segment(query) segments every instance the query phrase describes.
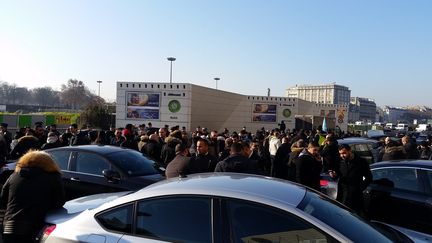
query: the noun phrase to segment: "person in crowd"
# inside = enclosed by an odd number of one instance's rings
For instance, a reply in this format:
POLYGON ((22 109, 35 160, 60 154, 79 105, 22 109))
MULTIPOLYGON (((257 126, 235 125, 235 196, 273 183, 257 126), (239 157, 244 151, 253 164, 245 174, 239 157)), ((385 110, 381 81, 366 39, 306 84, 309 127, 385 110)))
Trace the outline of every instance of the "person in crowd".
POLYGON ((324 171, 332 170, 336 170, 339 168, 340 158, 338 148, 338 143, 336 138, 334 134, 333 133, 329 133, 324 141, 324 145, 321 148, 320 154, 323 159, 323 163, 324 171))
POLYGON ((47 139, 47 137, 45 135, 45 130, 43 126, 42 122, 36 122, 35 124, 34 131, 34 135, 38 140, 39 143, 38 148, 41 148, 43 144, 44 144, 47 139))
POLYGON ((20 242, 24 243, 31 242, 36 242, 36 236, 43 227, 46 214, 50 210, 63 207, 65 201, 65 195, 60 173, 60 169, 48 153, 41 151, 30 151, 19 159, 14 172, 6 182, 2 189, 0 200, 1 207, 6 209, 5 211, 3 227, 3 243, 15 243, 20 242))
POLYGON ((218 157, 218 161, 221 161, 225 159, 230 156, 231 147, 234 142, 232 138, 230 136, 229 138, 225 139, 225 146, 224 150, 220 152, 218 157))
POLYGON ((161 146, 161 147, 165 144, 165 140, 167 137, 168 132, 167 128, 163 127, 164 128, 160 128, 158 131, 159 138, 159 142, 161 146))
POLYGON ((149 136, 147 135, 141 135, 140 137, 140 141, 138 143, 138 151, 139 151, 144 154, 143 152, 144 150, 144 146, 148 143, 149 139, 149 136))
POLYGON ((312 142, 308 145, 307 149, 303 150, 298 159, 296 165, 296 181, 301 184, 316 190, 320 192, 320 175, 322 168, 322 161, 321 157, 319 153, 319 144, 312 142))
POLYGON ((40 149, 39 143, 38 139, 34 136, 34 130, 31 129, 27 131, 26 135, 22 137, 19 139, 17 144, 11 152, 10 155, 12 159, 18 159, 30 150, 35 149, 40 149))
POLYGON ((1 132, 0 134, 0 166, 2 166, 6 163, 8 155, 8 146, 3 134, 1 132))
POLYGON ((76 124, 71 124, 69 128, 69 129, 71 133, 70 141, 69 145, 72 146, 85 145, 89 143, 86 137, 86 135, 78 130, 78 125, 76 124))
POLYGON ((382 159, 384 161, 399 160, 406 159, 406 153, 404 147, 402 146, 397 142, 390 139, 389 140, 385 142, 387 143, 383 150, 383 154, 382 159))
POLYGON ((287 168, 287 164, 285 160, 291 151, 291 147, 290 140, 287 136, 282 138, 282 143, 277 150, 277 151, 274 158, 272 176, 278 178, 283 179, 287 179, 288 175, 287 174, 288 170, 287 168))
POLYGON ((274 130, 272 133, 271 137, 269 139, 269 150, 271 162, 271 176, 274 176, 276 172, 275 173, 276 168, 274 162, 275 164, 275 159, 278 148, 281 146, 281 142, 279 138, 280 134, 278 130, 274 130))
POLYGON ((185 143, 178 143, 175 147, 175 156, 173 160, 167 165, 165 173, 167 179, 171 178, 182 177, 187 175, 193 173, 190 163, 191 159, 191 157, 189 157, 189 153, 188 148, 185 143))
POLYGON ((175 149, 176 145, 182 143, 182 139, 181 141, 182 136, 180 131, 174 131, 165 139, 165 143, 162 147, 161 152, 161 161, 163 166, 165 167, 173 160, 176 155, 175 149))
POLYGON ((124 138, 125 136, 125 140, 120 146, 125 148, 132 149, 138 151, 138 146, 137 142, 135 138, 134 126, 131 124, 127 124, 123 130, 122 129, 122 134, 124 138))
POLYGON ((296 176, 296 166, 298 159, 300 155, 307 146, 303 139, 300 139, 295 142, 291 147, 291 152, 288 156, 287 165, 287 179, 291 181, 295 182, 297 181, 296 176))
POLYGON ((126 139, 122 134, 122 130, 121 128, 117 128, 115 132, 115 134, 114 138, 112 138, 110 143, 111 145, 120 147, 120 146, 126 139))
POLYGON ((214 172, 216 165, 218 162, 217 158, 209 153, 209 144, 208 140, 204 139, 199 139, 197 142, 196 150, 197 148, 197 153, 193 158, 192 156, 191 164, 195 173, 214 172))
POLYGON ((372 181, 373 177, 368 162, 363 158, 353 153, 350 146, 346 144, 342 144, 338 146, 341 159, 340 168, 336 171, 330 171, 329 175, 334 178, 339 178, 337 200, 354 211, 359 215, 365 217, 363 197, 363 192, 372 181))
POLYGON ((52 124, 49 126, 48 133, 51 132, 55 133, 58 138, 59 138, 61 134, 60 133, 57 129, 57 125, 56 124, 52 124))
POLYGON ((419 159, 419 151, 417 150, 417 146, 416 142, 407 135, 405 135, 401 140, 406 153, 406 158, 409 159, 419 159))
POLYGON ((230 150, 230 156, 225 159, 224 160, 217 163, 215 170, 215 172, 231 172, 242 173, 255 174, 259 174, 257 163, 256 161, 253 161, 242 155, 243 145, 237 142, 232 144, 230 150))
POLYGON ((157 133, 155 133, 150 135, 148 140, 146 144, 143 147, 141 151, 142 153, 150 158, 156 162, 160 164, 161 160, 161 151, 162 147, 159 142, 159 137, 157 133))
POLYGON ((422 141, 420 144, 419 153, 420 151, 420 159, 425 160, 431 160, 432 158, 432 150, 427 141, 422 141))
POLYGON ((61 141, 60 143, 59 138, 55 132, 50 132, 49 131, 48 136, 46 141, 47 142, 42 145, 41 150, 44 150, 53 148, 57 148, 62 146, 61 141))
POLYGON ((0 134, 2 134, 4 139, 5 139, 8 150, 8 152, 11 151, 11 145, 13 138, 11 132, 8 131, 8 123, 6 123, 2 122, 1 124, 0 122, 0 134))

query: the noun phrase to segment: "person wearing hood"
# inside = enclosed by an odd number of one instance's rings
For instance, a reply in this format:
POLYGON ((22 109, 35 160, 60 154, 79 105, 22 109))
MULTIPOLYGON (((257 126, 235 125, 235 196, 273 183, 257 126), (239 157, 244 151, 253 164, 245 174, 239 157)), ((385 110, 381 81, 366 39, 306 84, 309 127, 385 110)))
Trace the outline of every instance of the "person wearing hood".
POLYGON ((62 146, 61 142, 60 142, 58 137, 55 132, 50 132, 49 131, 48 136, 46 141, 47 142, 42 145, 41 150, 44 150, 53 148, 57 148, 62 146))
POLYGON ((20 158, 16 166, 15 171, 8 179, 2 189, 0 200, 1 207, 6 209, 5 212, 3 228, 3 243, 20 242, 36 242, 36 236, 43 227, 46 214, 50 210, 63 207, 65 200, 65 195, 59 167, 48 153, 41 151, 30 151, 20 158))
POLYGON ((175 149, 176 145, 182 143, 182 139, 181 141, 182 136, 180 131, 177 130, 173 132, 165 139, 165 143, 163 146, 161 150, 161 161, 163 166, 166 167, 176 156, 175 149))
POLYGON ((298 159, 296 162, 296 178, 297 182, 305 186, 307 186, 320 192, 320 175, 322 168, 322 161, 321 157, 319 153, 319 146, 316 142, 311 142, 305 150, 300 154, 298 159))

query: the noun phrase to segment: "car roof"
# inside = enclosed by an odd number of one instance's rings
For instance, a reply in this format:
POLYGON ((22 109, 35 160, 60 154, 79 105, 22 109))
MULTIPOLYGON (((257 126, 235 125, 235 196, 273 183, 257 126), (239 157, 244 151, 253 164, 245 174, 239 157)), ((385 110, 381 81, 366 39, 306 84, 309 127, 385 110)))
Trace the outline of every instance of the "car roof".
MULTIPOLYGON (((125 196, 114 201, 113 204, 116 205, 145 198, 174 195, 206 195, 235 198, 249 200, 264 203, 289 205, 296 207, 303 199, 306 193, 306 188, 300 185, 287 181, 274 178, 256 175, 236 173, 203 173, 199 174, 194 174, 181 178, 172 178, 158 182, 136 192, 125 196)), ((104 206, 107 208, 113 206, 109 204, 104 206)))
POLYGON ((339 144, 349 144, 347 145, 354 144, 370 144, 377 143, 377 140, 365 138, 359 137, 352 137, 348 138, 340 139, 337 140, 339 144))
POLYGON ((111 153, 124 151, 130 149, 115 146, 105 145, 82 145, 78 146, 70 146, 55 148, 46 150, 47 152, 61 150, 77 150, 91 152, 95 152, 101 154, 109 154, 111 153))
POLYGON ((388 167, 408 167, 419 168, 432 169, 432 161, 430 160, 399 160, 397 161, 387 161, 375 163, 371 165, 370 164, 371 169, 383 168, 388 167))

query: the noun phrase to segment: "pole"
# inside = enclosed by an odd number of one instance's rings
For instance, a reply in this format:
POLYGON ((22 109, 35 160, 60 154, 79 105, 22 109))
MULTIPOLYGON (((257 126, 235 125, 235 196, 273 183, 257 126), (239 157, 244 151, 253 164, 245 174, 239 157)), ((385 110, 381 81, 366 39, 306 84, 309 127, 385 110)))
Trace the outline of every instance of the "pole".
POLYGON ((213 79, 216 81, 216 91, 218 88, 218 81, 221 79, 217 77, 213 79))
POLYGON ((100 81, 97 81, 98 85, 98 95, 100 98, 100 86, 102 82, 103 81, 98 80, 100 81))
POLYGON ((174 57, 168 57, 167 60, 170 61, 170 85, 172 82, 172 62, 176 60, 176 58, 174 57))

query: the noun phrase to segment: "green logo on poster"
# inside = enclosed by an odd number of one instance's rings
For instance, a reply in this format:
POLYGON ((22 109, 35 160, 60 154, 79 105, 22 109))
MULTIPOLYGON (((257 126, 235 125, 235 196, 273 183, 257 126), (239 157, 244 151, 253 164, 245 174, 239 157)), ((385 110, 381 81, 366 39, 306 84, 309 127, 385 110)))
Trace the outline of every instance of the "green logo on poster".
POLYGON ((179 112, 181 108, 181 105, 179 101, 177 100, 171 100, 168 104, 169 111, 173 113, 179 112))
POLYGON ((283 111, 283 115, 285 118, 289 118, 291 115, 292 114, 290 109, 284 109, 283 111))

